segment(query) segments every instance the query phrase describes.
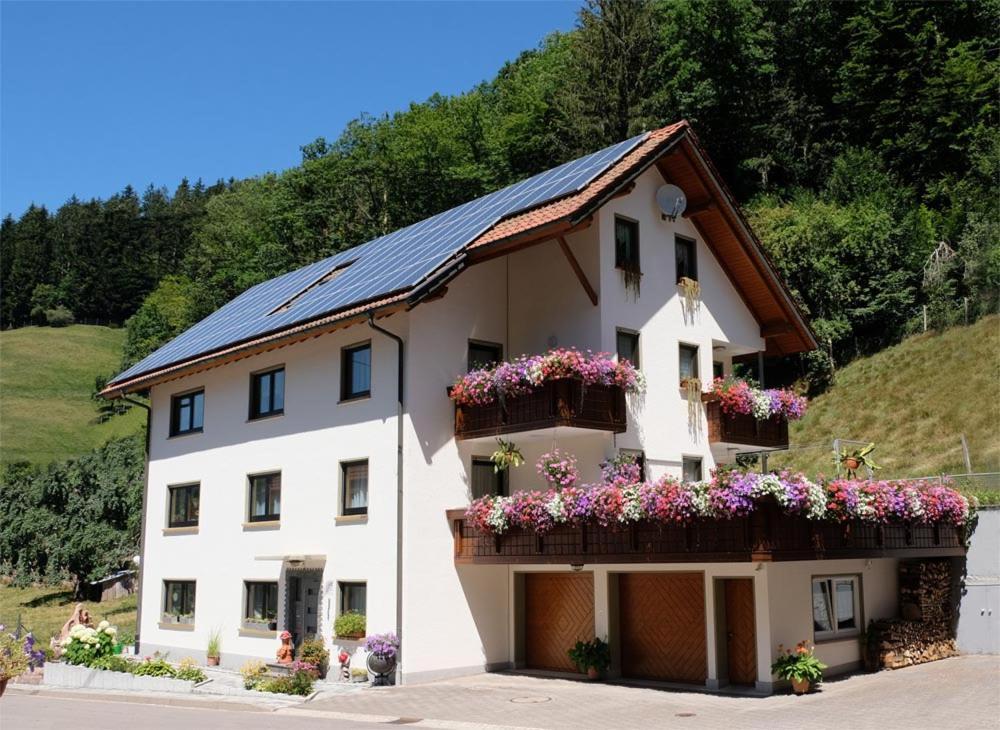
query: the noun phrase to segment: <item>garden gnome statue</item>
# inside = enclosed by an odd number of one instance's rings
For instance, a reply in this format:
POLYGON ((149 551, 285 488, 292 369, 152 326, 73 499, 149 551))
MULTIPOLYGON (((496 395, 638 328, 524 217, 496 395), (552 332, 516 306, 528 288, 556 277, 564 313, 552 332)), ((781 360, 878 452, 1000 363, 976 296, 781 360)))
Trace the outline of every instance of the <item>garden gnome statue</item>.
POLYGON ((345 651, 341 651, 338 656, 341 668, 340 673, 340 680, 344 682, 349 682, 351 678, 350 671, 350 655, 345 651))
POLYGON ((276 654, 277 662, 280 664, 291 664, 293 660, 293 648, 291 642, 291 636, 290 632, 286 630, 281 633, 280 638, 282 643, 276 654))

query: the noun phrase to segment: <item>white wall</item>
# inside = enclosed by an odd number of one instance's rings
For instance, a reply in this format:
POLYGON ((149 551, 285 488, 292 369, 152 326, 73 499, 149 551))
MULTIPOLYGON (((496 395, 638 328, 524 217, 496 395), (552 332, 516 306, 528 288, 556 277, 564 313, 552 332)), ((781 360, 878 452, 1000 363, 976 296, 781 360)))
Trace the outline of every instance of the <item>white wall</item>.
MULTIPOLYGON (((781 598, 770 602, 770 622, 772 629, 772 653, 776 656, 778 643, 792 648, 802 640, 815 641, 812 618, 812 577, 838 575, 856 575, 861 577, 861 626, 866 627, 869 620, 897 617, 898 613, 898 559, 867 559, 772 563, 767 566, 770 595, 781 598)), ((853 668, 862 659, 859 638, 854 637, 841 640, 817 642, 815 655, 833 670, 853 668)))
MULTIPOLYGON (((275 655, 277 639, 240 636, 244 580, 278 580, 283 563, 256 557, 302 554, 326 556, 320 607, 320 631, 329 638, 337 602, 336 581, 367 581, 368 626, 371 631, 394 630, 395 592, 395 345, 366 327, 356 327, 154 387, 141 632, 142 645, 173 647, 172 657, 204 651, 210 630, 221 628, 223 658, 275 655), (275 469, 282 472, 280 529, 245 529, 248 484, 246 475, 275 469), (370 338, 373 346, 372 397, 366 400, 340 404, 340 347, 370 338), (337 524, 341 461, 369 458, 369 513, 367 522, 337 524), (249 373, 280 364, 286 365, 285 415, 248 422, 249 373), (197 578, 194 632, 158 628, 163 599, 162 580, 197 578), (167 524, 167 485, 200 481, 200 515, 197 535, 163 534, 167 524), (205 389, 204 433, 168 438, 170 394, 201 387, 205 389)), ((279 582, 279 627, 284 623, 284 586, 279 582)), ((406 324, 402 315, 393 324, 406 324)))

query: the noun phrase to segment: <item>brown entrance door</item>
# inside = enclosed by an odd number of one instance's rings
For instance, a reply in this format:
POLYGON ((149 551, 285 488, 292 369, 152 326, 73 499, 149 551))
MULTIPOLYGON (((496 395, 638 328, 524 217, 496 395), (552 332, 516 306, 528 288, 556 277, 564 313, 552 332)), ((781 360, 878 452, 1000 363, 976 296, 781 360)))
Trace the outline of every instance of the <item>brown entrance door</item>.
POLYGON ((748 578, 727 579, 723 582, 726 622, 726 641, 729 681, 734 684, 754 684, 757 678, 756 663, 755 615, 754 602, 753 580, 748 578))
POLYGON ((577 668, 569 659, 567 653, 579 640, 588 641, 594 638, 594 590, 593 573, 527 573, 524 577, 525 604, 524 633, 525 664, 528 668, 569 672, 578 672, 577 668))
POLYGON ((704 579, 702 573, 630 573, 618 575, 619 595, 619 631, 621 639, 621 666, 623 677, 703 684, 707 676, 707 646, 705 616, 704 579))

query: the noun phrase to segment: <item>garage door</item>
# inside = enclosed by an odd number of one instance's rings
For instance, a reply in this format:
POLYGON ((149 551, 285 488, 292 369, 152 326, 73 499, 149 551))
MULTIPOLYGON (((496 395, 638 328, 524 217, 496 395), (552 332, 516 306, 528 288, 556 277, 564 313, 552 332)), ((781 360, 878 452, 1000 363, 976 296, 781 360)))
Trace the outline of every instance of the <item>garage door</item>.
POLYGON ((594 586, 592 573, 527 573, 524 581, 525 599, 524 637, 525 661, 528 668, 572 672, 578 671, 567 656, 567 651, 579 640, 587 641, 594 638, 594 586))
POLYGON ((704 578, 701 573, 633 573, 619 575, 619 627, 621 639, 622 674, 631 678, 690 683, 704 683, 707 676, 707 655, 705 617, 704 578))

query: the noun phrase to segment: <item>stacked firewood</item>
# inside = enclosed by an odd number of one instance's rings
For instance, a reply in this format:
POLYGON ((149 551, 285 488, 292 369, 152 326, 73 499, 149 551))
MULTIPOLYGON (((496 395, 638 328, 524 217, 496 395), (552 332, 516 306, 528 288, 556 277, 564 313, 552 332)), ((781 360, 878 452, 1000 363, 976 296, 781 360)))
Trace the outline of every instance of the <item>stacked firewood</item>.
POLYGON ((869 663, 879 668, 898 668, 957 655, 953 625, 952 580, 951 565, 948 560, 928 560, 901 562, 899 579, 900 611, 902 618, 873 621, 869 628, 867 645, 872 656, 868 657, 869 663))

